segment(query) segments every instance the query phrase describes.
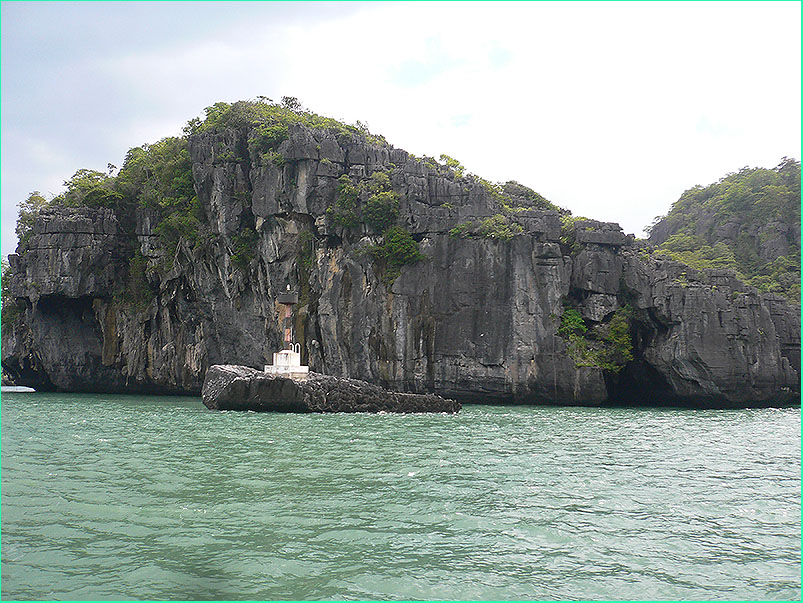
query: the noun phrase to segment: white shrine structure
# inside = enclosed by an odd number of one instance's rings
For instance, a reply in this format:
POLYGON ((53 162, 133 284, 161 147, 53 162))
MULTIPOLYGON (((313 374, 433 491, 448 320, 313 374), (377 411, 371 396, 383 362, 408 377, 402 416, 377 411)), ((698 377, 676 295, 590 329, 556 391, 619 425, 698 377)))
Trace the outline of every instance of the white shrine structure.
POLYGON ((279 294, 277 301, 282 305, 283 350, 273 353, 273 364, 264 366, 264 372, 271 374, 284 376, 296 379, 305 379, 309 372, 309 367, 301 364, 301 344, 293 342, 292 306, 298 303, 298 293, 291 291, 289 283, 285 292, 279 294))

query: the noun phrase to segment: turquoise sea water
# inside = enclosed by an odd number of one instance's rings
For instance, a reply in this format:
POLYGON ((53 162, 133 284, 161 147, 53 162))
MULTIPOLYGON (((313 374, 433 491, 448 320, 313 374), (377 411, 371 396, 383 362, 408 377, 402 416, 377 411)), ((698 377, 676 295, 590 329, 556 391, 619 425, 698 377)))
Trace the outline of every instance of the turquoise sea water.
POLYGON ((799 599, 801 592, 800 409, 723 410, 623 409, 467 406, 459 415, 287 415, 207 411, 197 398, 2 393, 2 598, 7 599, 524 599, 799 599))

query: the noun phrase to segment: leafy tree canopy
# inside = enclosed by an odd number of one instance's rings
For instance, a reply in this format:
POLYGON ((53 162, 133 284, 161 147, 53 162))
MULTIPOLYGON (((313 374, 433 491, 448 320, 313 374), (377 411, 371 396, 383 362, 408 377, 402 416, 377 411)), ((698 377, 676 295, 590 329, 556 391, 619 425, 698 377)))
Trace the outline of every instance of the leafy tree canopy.
POLYGON ((192 165, 185 138, 167 137, 153 144, 146 144, 129 150, 119 173, 115 179, 114 187, 124 201, 155 209, 169 210, 174 209, 186 209, 195 203, 195 194, 192 176, 192 165))
POLYGON ((52 204, 69 206, 106 207, 111 208, 116 207, 121 199, 121 195, 114 188, 115 179, 104 173, 94 170, 81 168, 71 178, 63 183, 67 190, 53 199, 52 204))
POLYGON ((38 213, 49 204, 39 191, 33 191, 19 206, 19 215, 15 230, 21 245, 26 242, 32 231, 35 218, 38 213))
POLYGON ((189 135, 228 128, 250 128, 254 130, 253 134, 255 146, 264 151, 274 148, 287 137, 288 125, 299 124, 314 128, 331 129, 341 138, 350 138, 353 134, 366 138, 370 143, 387 144, 383 137, 370 134, 364 124, 349 125, 335 119, 319 115, 306 109, 296 97, 282 97, 281 103, 276 103, 265 97, 258 97, 257 100, 239 101, 233 103, 219 102, 205 109, 205 120, 197 118, 189 121, 184 131, 189 135))

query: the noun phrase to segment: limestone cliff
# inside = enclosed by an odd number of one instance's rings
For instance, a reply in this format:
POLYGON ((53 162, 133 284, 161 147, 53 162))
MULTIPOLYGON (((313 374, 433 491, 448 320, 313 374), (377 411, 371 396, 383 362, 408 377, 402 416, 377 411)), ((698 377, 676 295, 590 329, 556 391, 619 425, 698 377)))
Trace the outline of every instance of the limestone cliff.
POLYGON ((484 181, 412 157, 404 151, 357 135, 347 136, 294 124, 272 158, 250 148, 247 128, 200 133, 189 138, 192 177, 209 235, 193 244, 181 239, 173 253, 157 235, 158 212, 139 208, 129 229, 120 225, 127 219, 111 209, 53 207, 40 212, 29 239, 10 260, 9 288, 19 315, 3 325, 2 368, 18 383, 42 389, 161 393, 200 392, 206 368, 216 363, 262 367, 280 345, 277 294, 289 283, 302 292, 296 315, 296 336, 302 347, 302 360, 318 373, 360 379, 399 391, 434 393, 464 401, 585 404, 620 403, 712 405, 778 404, 799 399, 800 311, 778 296, 762 295, 724 271, 700 272, 648 252, 615 224, 579 220, 562 228, 559 212, 506 205, 484 181), (335 218, 343 174, 357 188, 376 172, 385 173, 399 205, 396 221, 417 241, 424 260, 402 265, 398 276, 372 252, 382 238, 363 221, 349 226, 335 218), (632 353, 619 371, 580 356, 560 324, 567 308, 579 312, 590 332, 603 327, 626 305, 632 353), (130 276, 132 251, 145 258, 151 296, 134 304, 119 292, 120 283, 130 276), (464 227, 496 216, 507 226, 506 236, 464 227), (241 234, 247 229, 255 233, 243 260, 241 234))

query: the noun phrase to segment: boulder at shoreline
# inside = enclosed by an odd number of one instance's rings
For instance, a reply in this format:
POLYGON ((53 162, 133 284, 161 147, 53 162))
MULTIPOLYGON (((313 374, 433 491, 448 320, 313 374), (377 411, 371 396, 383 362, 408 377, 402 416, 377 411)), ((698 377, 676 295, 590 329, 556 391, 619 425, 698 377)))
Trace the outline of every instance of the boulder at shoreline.
POLYGON ((406 413, 436 412, 455 413, 462 409, 459 402, 431 394, 416 394, 393 392, 360 380, 341 378, 310 372, 306 378, 300 379, 266 373, 249 367, 234 365, 213 365, 207 370, 202 389, 203 404, 212 410, 246 410, 268 412, 322 413, 327 412, 383 412, 406 413))

